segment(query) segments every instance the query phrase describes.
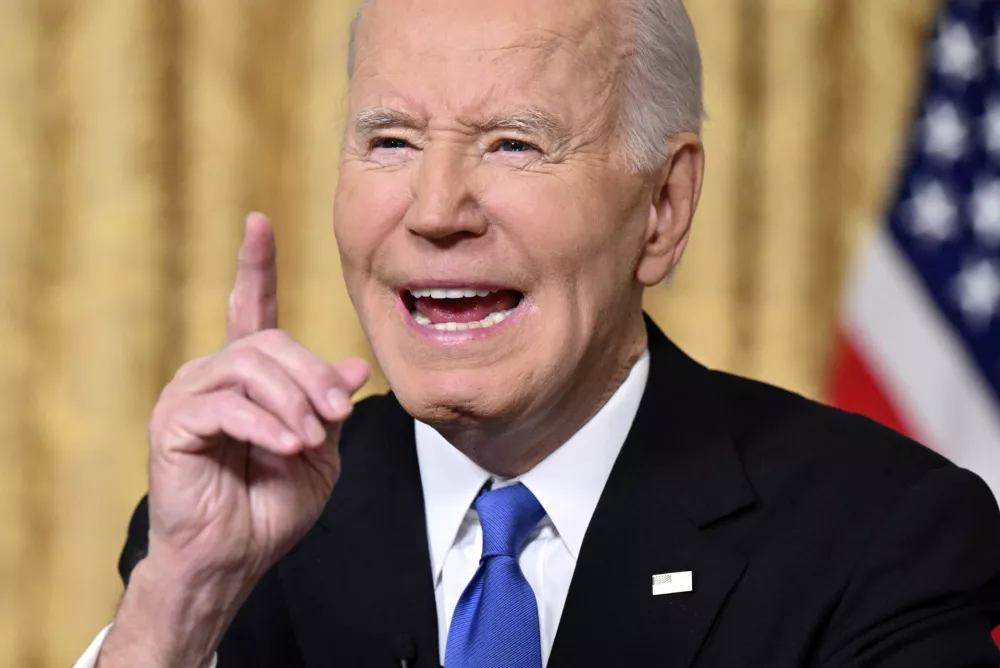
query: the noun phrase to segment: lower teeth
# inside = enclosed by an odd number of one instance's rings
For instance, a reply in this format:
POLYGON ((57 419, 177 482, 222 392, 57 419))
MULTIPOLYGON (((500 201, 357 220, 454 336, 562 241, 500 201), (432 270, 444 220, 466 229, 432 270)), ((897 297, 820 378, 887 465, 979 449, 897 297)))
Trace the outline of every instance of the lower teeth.
POLYGON ((431 327, 439 331, 466 331, 474 329, 484 329, 493 327, 501 323, 513 313, 515 309, 510 309, 493 313, 478 322, 464 323, 452 322, 433 324, 431 320, 423 314, 415 311, 411 314, 416 323, 423 326, 431 327))

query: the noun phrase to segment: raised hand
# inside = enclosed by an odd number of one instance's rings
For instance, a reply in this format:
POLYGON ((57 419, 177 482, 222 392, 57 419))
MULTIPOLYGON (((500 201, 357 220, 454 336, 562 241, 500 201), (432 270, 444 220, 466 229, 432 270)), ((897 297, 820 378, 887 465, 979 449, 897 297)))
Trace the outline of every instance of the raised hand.
MULTIPOLYGON (((228 313, 226 346, 219 352, 186 364, 162 392, 150 422, 149 507, 149 555, 137 568, 116 623, 148 637, 158 637, 150 623, 167 627, 165 620, 137 623, 150 617, 138 602, 128 601, 133 587, 142 590, 131 598, 144 598, 146 608, 161 604, 169 608, 159 617, 207 615, 189 634, 206 634, 180 647, 160 637, 157 652, 172 658, 158 665, 180 665, 181 661, 201 660, 219 638, 246 595, 267 569, 290 549, 318 517, 340 473, 338 442, 341 425, 351 412, 351 396, 368 380, 369 368, 363 360, 345 360, 333 366, 321 360, 277 328, 277 277, 275 240, 270 222, 260 214, 249 216, 228 313)), ((101 666, 110 665, 115 632, 105 646, 101 666)))

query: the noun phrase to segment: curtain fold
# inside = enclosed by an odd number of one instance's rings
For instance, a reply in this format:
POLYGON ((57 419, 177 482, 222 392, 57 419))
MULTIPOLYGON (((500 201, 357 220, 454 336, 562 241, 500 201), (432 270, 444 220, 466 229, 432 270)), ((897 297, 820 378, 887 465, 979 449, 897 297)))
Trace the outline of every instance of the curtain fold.
POLYGON ((143 491, 145 420, 160 380, 159 361, 166 348, 158 304, 168 286, 162 268, 166 247, 160 225, 164 201, 160 178, 164 147, 159 133, 157 85, 162 56, 152 3, 120 2, 68 3, 60 7, 56 62, 49 85, 60 100, 50 111, 62 115, 60 143, 51 147, 58 164, 47 164, 41 178, 42 196, 57 198, 44 223, 50 233, 36 240, 45 289, 31 296, 37 315, 39 344, 33 352, 32 409, 30 415, 39 443, 26 445, 28 450, 45 449, 44 487, 51 512, 43 519, 46 530, 44 587, 37 625, 48 630, 47 639, 32 634, 31 657, 51 666, 65 656, 60 640, 82 636, 61 631, 74 629, 82 618, 113 612, 114 597, 109 595, 115 550, 123 535, 112 520, 143 491), (52 192, 48 191, 47 170, 59 173, 52 192))
MULTIPOLYGON (((282 325, 321 356, 370 355, 344 286, 332 232, 332 203, 346 89, 345 53, 352 1, 2 0, 0 9, 0 199, 5 205, 0 221, 0 665, 41 668, 69 665, 113 614, 120 592, 115 566, 129 513, 146 486, 146 421, 159 391, 183 361, 219 347, 244 214, 251 209, 270 213, 278 231, 282 325)), ((706 364, 753 376, 819 397, 842 283, 859 241, 878 218, 893 177, 920 73, 922 43, 938 4, 932 0, 687 0, 703 48, 706 66, 708 179, 689 252, 671 284, 649 292, 646 306, 678 343, 706 364)), ((378 376, 367 391, 386 388, 378 376)))
POLYGON ((0 43, 5 44, 8 56, 0 59, 0 101, 17 100, 18 104, 0 103, 0 200, 3 204, 0 226, 0 664, 18 666, 23 656, 21 641, 29 631, 22 610, 22 604, 30 599, 32 588, 27 577, 35 541, 29 520, 31 516, 28 475, 34 459, 24 436, 29 431, 25 415, 31 398, 24 392, 31 379, 31 295, 35 287, 30 249, 35 236, 32 226, 23 223, 33 219, 37 209, 38 157, 35 152, 34 125, 39 109, 38 89, 36 78, 39 67, 37 16, 28 3, 0 4, 0 43))

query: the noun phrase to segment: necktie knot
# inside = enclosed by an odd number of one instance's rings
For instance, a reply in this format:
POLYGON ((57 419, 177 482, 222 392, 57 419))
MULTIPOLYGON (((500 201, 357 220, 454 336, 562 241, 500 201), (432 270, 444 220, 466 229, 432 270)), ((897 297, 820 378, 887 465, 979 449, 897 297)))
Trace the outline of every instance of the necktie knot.
POLYGON ((483 549, 482 558, 505 556, 517 559, 520 548, 545 514, 543 507, 527 487, 521 483, 482 493, 473 504, 478 513, 483 533, 483 549))
POLYGON ((539 615, 535 596, 518 563, 519 550, 545 513, 540 503, 522 483, 480 494, 472 506, 478 513, 483 535, 483 550, 482 559, 475 575, 463 593, 454 611, 448 636, 445 663, 446 668, 542 668, 539 615))

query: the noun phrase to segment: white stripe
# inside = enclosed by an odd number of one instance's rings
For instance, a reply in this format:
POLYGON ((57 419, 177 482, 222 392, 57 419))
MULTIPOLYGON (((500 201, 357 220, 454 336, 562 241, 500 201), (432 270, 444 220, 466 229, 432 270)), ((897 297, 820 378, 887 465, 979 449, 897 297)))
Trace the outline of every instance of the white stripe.
POLYGON ((880 230, 855 274, 855 281, 848 294, 844 316, 844 328, 901 414, 901 418, 930 446, 960 466, 974 471, 986 480, 996 496, 1000 500, 1000 410, 988 386, 962 345, 959 337, 929 297, 914 270, 885 230, 880 230))

